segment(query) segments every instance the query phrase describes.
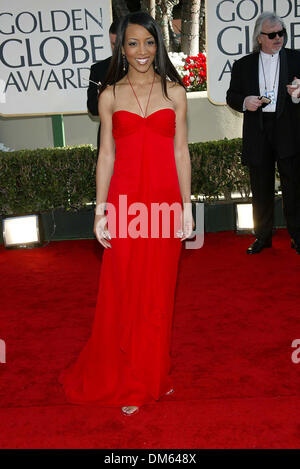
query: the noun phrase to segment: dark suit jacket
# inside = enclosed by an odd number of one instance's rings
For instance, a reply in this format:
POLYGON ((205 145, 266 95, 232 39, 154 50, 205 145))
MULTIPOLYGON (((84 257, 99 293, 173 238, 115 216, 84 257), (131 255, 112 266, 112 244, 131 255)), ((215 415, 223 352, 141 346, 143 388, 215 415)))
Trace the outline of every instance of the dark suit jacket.
MULTIPOLYGON (((291 83, 296 75, 300 79, 300 51, 282 48, 280 52, 280 67, 279 84, 276 111, 276 122, 275 143, 277 150, 278 158, 283 158, 293 156, 300 153, 300 104, 293 103, 291 97, 287 92, 286 85, 291 83)), ((260 96, 259 83, 259 53, 252 53, 236 61, 233 65, 230 86, 227 92, 226 100, 228 105, 237 111, 243 112, 243 104, 245 97, 251 95, 260 96)), ((260 162, 263 156, 263 125, 262 110, 260 107, 256 112, 244 111, 243 132, 243 143, 242 160, 243 164, 256 164, 260 162)))
MULTIPOLYGON (((103 83, 105 78, 111 61, 111 56, 106 59, 95 63, 91 66, 89 79, 97 83, 99 82, 103 83)), ((89 86, 87 92, 87 106, 88 110, 91 114, 95 116, 99 115, 98 108, 98 87, 93 83, 89 82, 89 86)), ((100 126, 99 124, 97 139, 97 147, 99 152, 100 136, 100 126)))

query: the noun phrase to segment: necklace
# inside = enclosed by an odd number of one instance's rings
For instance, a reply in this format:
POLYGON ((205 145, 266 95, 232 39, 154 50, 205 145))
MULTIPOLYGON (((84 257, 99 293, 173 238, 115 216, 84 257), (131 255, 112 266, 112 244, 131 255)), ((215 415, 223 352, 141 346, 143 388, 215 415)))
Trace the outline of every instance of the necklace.
MULTIPOLYGON (((265 73, 264 66, 261 54, 260 53, 260 57, 262 68, 264 78, 265 88, 265 94, 267 91, 267 85, 265 73)), ((276 69, 274 81, 273 86, 273 94, 275 91, 275 87, 278 70, 279 62, 279 53, 278 55, 276 69)))
POLYGON ((145 111, 145 113, 144 113, 137 96, 131 83, 129 77, 127 73, 127 78, 132 90, 134 94, 141 111, 143 119, 144 118, 145 118, 147 114, 148 105, 149 103, 150 97, 152 90, 155 79, 155 74, 154 72, 153 79, 151 87, 149 94, 145 111))

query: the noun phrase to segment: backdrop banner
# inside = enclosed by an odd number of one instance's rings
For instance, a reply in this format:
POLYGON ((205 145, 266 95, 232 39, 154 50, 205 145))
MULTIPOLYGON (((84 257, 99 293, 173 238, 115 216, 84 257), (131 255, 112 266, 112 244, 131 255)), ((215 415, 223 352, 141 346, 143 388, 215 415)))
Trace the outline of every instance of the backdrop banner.
POLYGON ((86 105, 86 89, 88 85, 89 70, 92 63, 106 58, 112 54, 109 39, 109 29, 111 22, 111 0, 87 0, 83 2, 79 0, 51 0, 40 2, 33 0, 1 0, 0 23, 0 114, 5 116, 18 115, 54 114, 77 113, 87 112, 86 105))
POLYGON ((286 46, 295 49, 300 49, 300 0, 206 0, 207 56, 208 90, 208 96, 211 102, 215 104, 226 104, 226 92, 229 86, 231 71, 234 61, 252 52, 252 35, 257 17, 264 11, 273 11, 282 18, 286 26, 288 35, 288 40, 286 46))

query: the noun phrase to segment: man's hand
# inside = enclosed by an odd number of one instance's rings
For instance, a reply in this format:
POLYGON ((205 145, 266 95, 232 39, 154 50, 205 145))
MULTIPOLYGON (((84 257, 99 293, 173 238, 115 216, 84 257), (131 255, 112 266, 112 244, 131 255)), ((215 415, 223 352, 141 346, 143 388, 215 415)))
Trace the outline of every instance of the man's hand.
POLYGON ((287 91, 291 97, 298 98, 300 98, 300 79, 296 77, 294 77, 292 84, 288 85, 287 86, 287 91))
POLYGON ((249 96, 247 97, 246 97, 244 102, 245 106, 248 111, 257 111, 258 108, 261 107, 262 103, 262 101, 258 99, 260 97, 256 96, 249 96))

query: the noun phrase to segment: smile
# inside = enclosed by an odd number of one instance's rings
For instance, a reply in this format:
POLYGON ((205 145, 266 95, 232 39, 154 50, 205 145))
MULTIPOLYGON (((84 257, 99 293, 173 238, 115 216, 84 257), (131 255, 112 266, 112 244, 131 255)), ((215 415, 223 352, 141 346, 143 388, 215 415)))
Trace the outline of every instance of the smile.
POLYGON ((146 64, 148 62, 149 58, 144 58, 146 59, 136 59, 137 62, 142 65, 146 64))

